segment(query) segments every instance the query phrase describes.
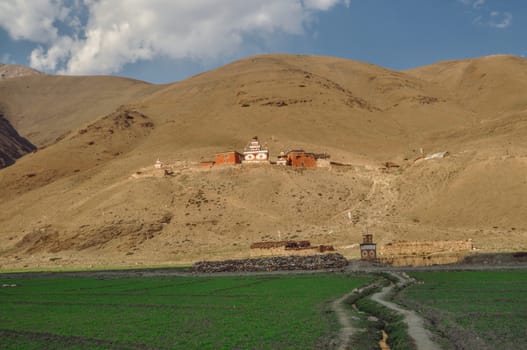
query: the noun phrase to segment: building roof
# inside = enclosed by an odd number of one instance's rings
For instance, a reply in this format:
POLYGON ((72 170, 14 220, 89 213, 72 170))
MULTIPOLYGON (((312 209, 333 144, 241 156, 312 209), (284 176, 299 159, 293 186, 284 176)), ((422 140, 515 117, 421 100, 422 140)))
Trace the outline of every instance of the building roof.
POLYGON ((242 155, 241 153, 235 150, 229 150, 231 151, 217 152, 216 155, 223 154, 232 153, 236 153, 240 155, 242 155))
POLYGON ((298 150, 290 150, 286 152, 286 155, 290 153, 305 153, 305 150, 301 149, 296 149, 298 150))
POLYGON ((316 158, 316 155, 314 153, 308 152, 297 152, 291 151, 293 152, 288 152, 287 155, 296 155, 297 157, 299 156, 303 156, 316 158))

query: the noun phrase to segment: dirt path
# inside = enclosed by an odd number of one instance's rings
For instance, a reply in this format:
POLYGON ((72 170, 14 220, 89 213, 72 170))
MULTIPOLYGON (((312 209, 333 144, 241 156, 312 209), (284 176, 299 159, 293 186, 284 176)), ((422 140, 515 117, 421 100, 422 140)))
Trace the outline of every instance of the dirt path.
MULTIPOLYGON (((392 284, 389 286, 385 287, 379 292, 372 295, 371 299, 403 315, 405 323, 408 325, 408 334, 415 342, 417 349, 430 350, 441 350, 440 346, 431 340, 431 333, 426 329, 424 327, 423 319, 414 311, 404 309, 397 305, 386 300, 388 295, 396 285, 392 284)), ((398 286, 402 286, 411 283, 411 279, 404 273, 399 273, 391 272, 389 273, 399 279, 398 286)))
POLYGON ((361 294, 365 290, 379 285, 376 279, 369 284, 362 287, 353 289, 352 291, 333 301, 330 308, 334 311, 337 316, 338 321, 341 326, 338 339, 339 345, 337 349, 342 350, 350 349, 350 343, 351 337, 355 332, 360 330, 352 326, 350 310, 347 309, 345 305, 346 300, 354 294, 361 294))
POLYGON ((349 315, 349 311, 345 309, 344 303, 350 296, 356 293, 360 293, 361 289, 355 289, 350 292, 346 294, 332 302, 331 307, 337 316, 337 318, 341 326, 339 334, 339 344, 338 349, 343 350, 348 349, 351 337, 356 330, 352 325, 349 315))

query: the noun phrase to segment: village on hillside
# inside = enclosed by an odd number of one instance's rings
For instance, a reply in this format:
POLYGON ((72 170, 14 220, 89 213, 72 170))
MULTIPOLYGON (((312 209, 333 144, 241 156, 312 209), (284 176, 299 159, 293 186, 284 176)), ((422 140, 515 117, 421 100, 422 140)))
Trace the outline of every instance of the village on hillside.
POLYGON ((266 146, 262 146, 257 136, 254 136, 244 149, 243 154, 235 150, 217 153, 214 160, 200 162, 200 167, 204 168, 208 168, 216 166, 242 164, 270 164, 286 166, 290 166, 294 168, 309 168, 326 167, 330 166, 330 155, 326 153, 317 153, 307 152, 302 149, 283 151, 279 153, 276 161, 271 161, 269 150, 266 146))
MULTIPOLYGON (((379 246, 374 242, 372 234, 364 233, 362 243, 357 243, 356 247, 360 249, 360 260, 397 266, 410 265, 418 266, 458 262, 474 249, 471 240, 410 241, 394 241, 379 246)), ((280 167, 290 167, 296 169, 305 169, 328 168, 332 166, 347 166, 344 164, 330 161, 330 155, 326 153, 320 153, 308 152, 302 149, 296 149, 280 152, 272 162, 268 146, 261 143, 258 137, 254 136, 248 143, 242 153, 235 150, 216 153, 213 160, 190 163, 185 162, 184 166, 188 169, 205 170, 227 166, 250 165, 270 165, 280 167)), ((320 254, 336 251, 332 245, 324 244, 313 244, 307 240, 286 240, 253 242, 250 247, 250 257, 293 255, 303 255, 320 254)), ((158 159, 152 167, 144 168, 132 175, 131 177, 170 176, 175 174, 173 166, 166 164, 158 159)), ((413 162, 442 158, 448 155, 448 152, 440 152, 417 158, 413 162)), ((399 165, 392 162, 386 162, 379 170, 384 171, 394 168, 399 168, 399 165)))
MULTIPOLYGON (((202 161, 197 164, 197 168, 202 169, 208 169, 225 166, 232 166, 244 164, 265 165, 274 165, 302 169, 328 168, 334 166, 351 166, 351 164, 347 164, 331 161, 329 153, 318 153, 305 151, 304 149, 293 149, 285 151, 280 151, 275 160, 271 160, 271 156, 267 145, 262 145, 257 135, 255 136, 247 143, 242 153, 235 150, 220 152, 216 153, 213 160, 202 161)), ((173 172, 172 168, 162 161, 158 159, 154 164, 154 169, 163 173, 152 174, 146 167, 141 172, 136 173, 134 177, 169 175, 173 172)), ((443 158, 449 155, 449 152, 444 151, 419 157, 414 160, 415 163, 424 160, 443 158)), ((393 168, 399 168, 401 165, 388 161, 382 164, 380 170, 387 171, 393 168)), ((424 150, 421 149, 421 155, 424 150)))
POLYGON ((130 176, 133 178, 156 177, 171 176, 178 172, 175 168, 181 168, 189 170, 208 170, 214 168, 219 168, 225 166, 254 165, 267 165, 287 167, 301 170, 303 169, 329 168, 332 166, 339 166, 350 167, 352 164, 346 164, 330 161, 330 155, 326 153, 320 153, 308 152, 302 149, 295 149, 287 151, 281 151, 277 156, 276 160, 271 160, 269 149, 266 145, 262 145, 258 137, 254 136, 248 143, 242 153, 234 150, 216 153, 214 159, 200 162, 187 161, 178 161, 174 163, 168 163, 162 160, 157 159, 154 164, 140 169, 130 176))

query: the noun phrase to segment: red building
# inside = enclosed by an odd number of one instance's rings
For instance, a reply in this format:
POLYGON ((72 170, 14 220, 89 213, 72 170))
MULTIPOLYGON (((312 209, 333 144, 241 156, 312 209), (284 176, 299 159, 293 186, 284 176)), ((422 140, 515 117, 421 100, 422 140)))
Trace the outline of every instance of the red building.
POLYGON ((218 153, 216 154, 215 159, 215 166, 222 165, 228 165, 239 164, 242 162, 243 156, 241 153, 234 151, 227 151, 229 152, 218 153))
POLYGON ((298 168, 317 168, 317 159, 315 154, 306 152, 303 150, 293 150, 286 153, 287 160, 287 164, 293 167, 298 168))

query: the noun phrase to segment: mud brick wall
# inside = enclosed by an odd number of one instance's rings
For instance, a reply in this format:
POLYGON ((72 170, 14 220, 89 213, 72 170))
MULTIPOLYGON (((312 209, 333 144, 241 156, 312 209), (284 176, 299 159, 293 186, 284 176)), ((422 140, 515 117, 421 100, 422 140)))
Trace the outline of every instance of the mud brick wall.
POLYGON ((380 262, 396 266, 425 266, 437 264, 446 264, 460 262, 466 255, 472 251, 473 246, 471 241, 402 241, 381 246, 378 250, 378 259, 380 262))

